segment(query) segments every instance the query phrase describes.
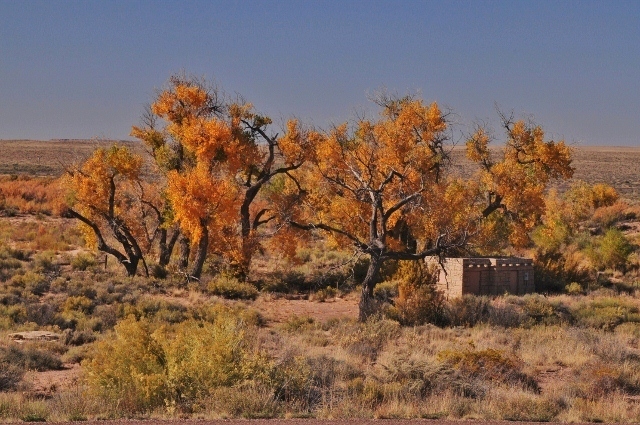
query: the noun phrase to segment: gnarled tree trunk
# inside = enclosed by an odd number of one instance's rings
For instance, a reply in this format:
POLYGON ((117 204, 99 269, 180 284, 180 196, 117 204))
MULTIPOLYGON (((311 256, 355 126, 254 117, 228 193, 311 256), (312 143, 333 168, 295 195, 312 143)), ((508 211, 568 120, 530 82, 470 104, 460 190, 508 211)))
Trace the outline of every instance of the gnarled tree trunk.
POLYGON ((380 269, 382 265, 383 261, 378 255, 370 255, 370 263, 368 267, 367 272, 362 284, 362 289, 359 304, 359 321, 364 322, 378 311, 378 306, 373 293, 375 286, 378 282, 380 269))

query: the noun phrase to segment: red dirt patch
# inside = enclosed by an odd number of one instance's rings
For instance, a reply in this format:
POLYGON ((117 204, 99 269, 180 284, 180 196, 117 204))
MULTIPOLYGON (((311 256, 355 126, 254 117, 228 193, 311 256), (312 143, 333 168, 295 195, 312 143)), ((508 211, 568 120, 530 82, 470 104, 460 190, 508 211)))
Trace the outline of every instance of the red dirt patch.
POLYGON ((293 316, 304 317, 310 317, 317 321, 322 322, 332 319, 343 318, 350 318, 354 319, 358 317, 358 293, 351 293, 342 298, 333 298, 322 302, 303 299, 293 299, 277 298, 270 296, 260 296, 251 306, 258 310, 264 317, 267 321, 269 325, 274 324, 283 323, 293 316))
POLYGON ((80 364, 65 364, 64 369, 41 372, 28 372, 24 379, 30 393, 39 396, 50 396, 54 393, 62 389, 67 389, 77 384, 80 378, 81 370, 80 364))

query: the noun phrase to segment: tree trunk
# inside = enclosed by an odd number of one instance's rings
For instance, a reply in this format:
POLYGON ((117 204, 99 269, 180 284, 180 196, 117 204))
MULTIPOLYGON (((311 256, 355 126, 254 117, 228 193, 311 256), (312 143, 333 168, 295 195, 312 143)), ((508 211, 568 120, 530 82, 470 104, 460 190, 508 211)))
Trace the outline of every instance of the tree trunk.
POLYGON ((383 262, 379 256, 370 255, 370 263, 367 270, 367 273, 362 283, 362 288, 361 297, 359 303, 359 321, 364 322, 378 311, 378 306, 374 298, 373 291, 379 277, 379 272, 383 262))
POLYGON ((190 276, 196 279, 199 279, 201 275, 204 263, 206 259, 209 241, 208 234, 208 230, 206 226, 203 226, 202 233, 200 240, 199 239, 195 260, 194 258, 193 268, 190 274, 190 276))
POLYGON ((180 246, 180 253, 179 262, 178 266, 180 270, 187 270, 190 253, 190 240, 186 235, 182 235, 179 242, 180 246))
POLYGON ((250 206, 257 194, 262 184, 256 184, 247 190, 245 197, 240 209, 242 248, 242 257, 239 264, 236 265, 236 274, 240 276, 243 280, 248 272, 255 246, 251 232, 251 227, 250 206))
POLYGON ((163 228, 164 234, 161 239, 160 246, 159 265, 164 268, 169 264, 171 256, 173 252, 174 247, 177 240, 180 235, 180 231, 175 228, 170 238, 168 244, 166 240, 167 235, 167 231, 163 228))
POLYGON ((133 256, 126 261, 123 261, 122 263, 126 270, 129 277, 132 277, 136 275, 138 263, 139 263, 139 258, 133 256))

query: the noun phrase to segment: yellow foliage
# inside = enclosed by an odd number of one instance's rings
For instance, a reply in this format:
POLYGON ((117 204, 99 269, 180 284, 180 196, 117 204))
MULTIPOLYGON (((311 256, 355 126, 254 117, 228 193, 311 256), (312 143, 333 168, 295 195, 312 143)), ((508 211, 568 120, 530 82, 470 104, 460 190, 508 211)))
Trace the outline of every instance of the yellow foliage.
MULTIPOLYGON (((495 161, 488 147, 491 138, 483 128, 479 128, 467 142, 467 158, 482 165, 477 178, 481 185, 479 189, 485 198, 483 216, 487 217, 492 214, 502 213, 509 221, 502 224, 508 226, 510 243, 517 247, 526 246, 529 242, 528 234, 540 221, 541 216, 545 213, 545 189, 550 180, 556 178, 570 178, 574 172, 571 166, 571 149, 563 142, 545 141, 545 135, 541 127, 527 124, 523 121, 512 122, 503 117, 505 127, 507 131, 507 139, 499 161, 495 161)), ((484 234, 490 228, 484 226, 484 234)))
POLYGON ((197 241, 202 235, 203 227, 210 227, 217 229, 229 222, 235 220, 235 215, 237 211, 237 187, 227 180, 216 178, 209 170, 207 164, 199 163, 194 169, 181 173, 172 170, 168 176, 167 197, 173 206, 176 219, 187 234, 191 236, 192 240, 197 241))
MULTIPOLYGON (((131 152, 128 148, 115 145, 108 149, 98 148, 84 164, 61 178, 61 186, 66 192, 66 205, 75 210, 99 226, 105 228, 109 226, 108 220, 116 218, 124 223, 133 236, 141 242, 145 239, 141 211, 142 206, 140 202, 140 173, 143 161, 142 157, 131 152)), ((81 228, 87 242, 92 246, 97 242, 95 232, 88 226, 82 223, 81 228)))

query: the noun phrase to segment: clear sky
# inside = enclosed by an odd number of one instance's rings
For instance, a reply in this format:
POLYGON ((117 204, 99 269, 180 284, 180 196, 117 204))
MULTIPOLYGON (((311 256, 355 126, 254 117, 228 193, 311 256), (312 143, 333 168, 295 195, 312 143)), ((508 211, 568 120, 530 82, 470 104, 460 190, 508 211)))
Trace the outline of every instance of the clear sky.
POLYGON ((125 139, 158 88, 174 73, 184 71, 212 80, 228 93, 238 93, 277 122, 293 115, 320 128, 347 120, 360 110, 374 110, 366 97, 382 87, 397 94, 418 93, 427 101, 436 101, 454 110, 456 119, 467 131, 473 122, 484 121, 496 127, 495 105, 520 117, 534 118, 553 138, 579 144, 640 146, 640 1, 374 1, 162 1, 108 0, 56 1, 0 0, 0 139, 104 138, 125 139))

